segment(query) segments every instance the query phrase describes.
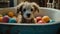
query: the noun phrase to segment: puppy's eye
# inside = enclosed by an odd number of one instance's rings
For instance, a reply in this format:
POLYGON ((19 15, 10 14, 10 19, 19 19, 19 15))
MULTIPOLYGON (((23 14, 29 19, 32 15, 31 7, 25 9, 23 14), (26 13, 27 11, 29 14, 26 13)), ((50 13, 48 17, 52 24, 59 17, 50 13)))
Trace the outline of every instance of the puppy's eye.
POLYGON ((23 9, 23 11, 26 11, 26 9, 23 9))
POLYGON ((30 10, 33 11, 33 9, 30 10))

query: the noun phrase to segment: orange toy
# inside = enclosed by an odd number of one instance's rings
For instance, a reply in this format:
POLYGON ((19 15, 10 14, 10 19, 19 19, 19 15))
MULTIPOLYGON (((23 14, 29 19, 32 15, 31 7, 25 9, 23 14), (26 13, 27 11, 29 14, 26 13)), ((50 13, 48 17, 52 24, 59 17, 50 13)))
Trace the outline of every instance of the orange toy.
POLYGON ((50 19, 48 16, 43 16, 42 18, 43 22, 44 20, 46 23, 51 20, 50 19))
POLYGON ((0 22, 4 21, 3 20, 3 17, 0 17, 0 22))
POLYGON ((9 17, 13 17, 14 15, 14 13, 13 12, 9 12, 8 15, 9 17))

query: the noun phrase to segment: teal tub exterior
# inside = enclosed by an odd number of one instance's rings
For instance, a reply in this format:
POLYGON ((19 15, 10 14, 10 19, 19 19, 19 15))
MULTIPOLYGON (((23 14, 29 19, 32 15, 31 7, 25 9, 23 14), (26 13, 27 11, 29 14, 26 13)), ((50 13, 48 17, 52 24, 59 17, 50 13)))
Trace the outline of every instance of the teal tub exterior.
POLYGON ((0 27, 0 34, 57 34, 58 30, 60 27, 60 23, 52 25, 5 25, 1 24, 0 27))

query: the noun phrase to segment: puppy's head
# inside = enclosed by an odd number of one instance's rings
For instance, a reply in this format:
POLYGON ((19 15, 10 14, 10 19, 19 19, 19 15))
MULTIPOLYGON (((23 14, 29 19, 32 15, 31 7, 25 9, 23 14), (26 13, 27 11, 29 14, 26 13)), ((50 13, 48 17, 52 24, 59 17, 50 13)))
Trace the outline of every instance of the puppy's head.
POLYGON ((17 14, 19 14, 21 12, 22 17, 26 19, 30 19, 34 18, 34 14, 35 12, 39 12, 39 6, 35 3, 31 2, 33 3, 27 2, 22 2, 22 4, 21 2, 19 6, 18 4, 17 10, 17 14))

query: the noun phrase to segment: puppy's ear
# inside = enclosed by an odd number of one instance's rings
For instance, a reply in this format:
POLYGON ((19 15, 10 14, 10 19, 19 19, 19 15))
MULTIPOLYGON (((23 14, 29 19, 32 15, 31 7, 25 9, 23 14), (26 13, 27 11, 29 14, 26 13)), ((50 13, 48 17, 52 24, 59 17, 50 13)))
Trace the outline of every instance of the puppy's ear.
POLYGON ((17 7, 17 12, 18 14, 21 10, 22 12, 22 8, 24 4, 24 2, 20 3, 17 7))
POLYGON ((36 11, 37 10, 39 13, 40 9, 40 8, 38 4, 33 2, 32 3, 32 4, 36 11))

